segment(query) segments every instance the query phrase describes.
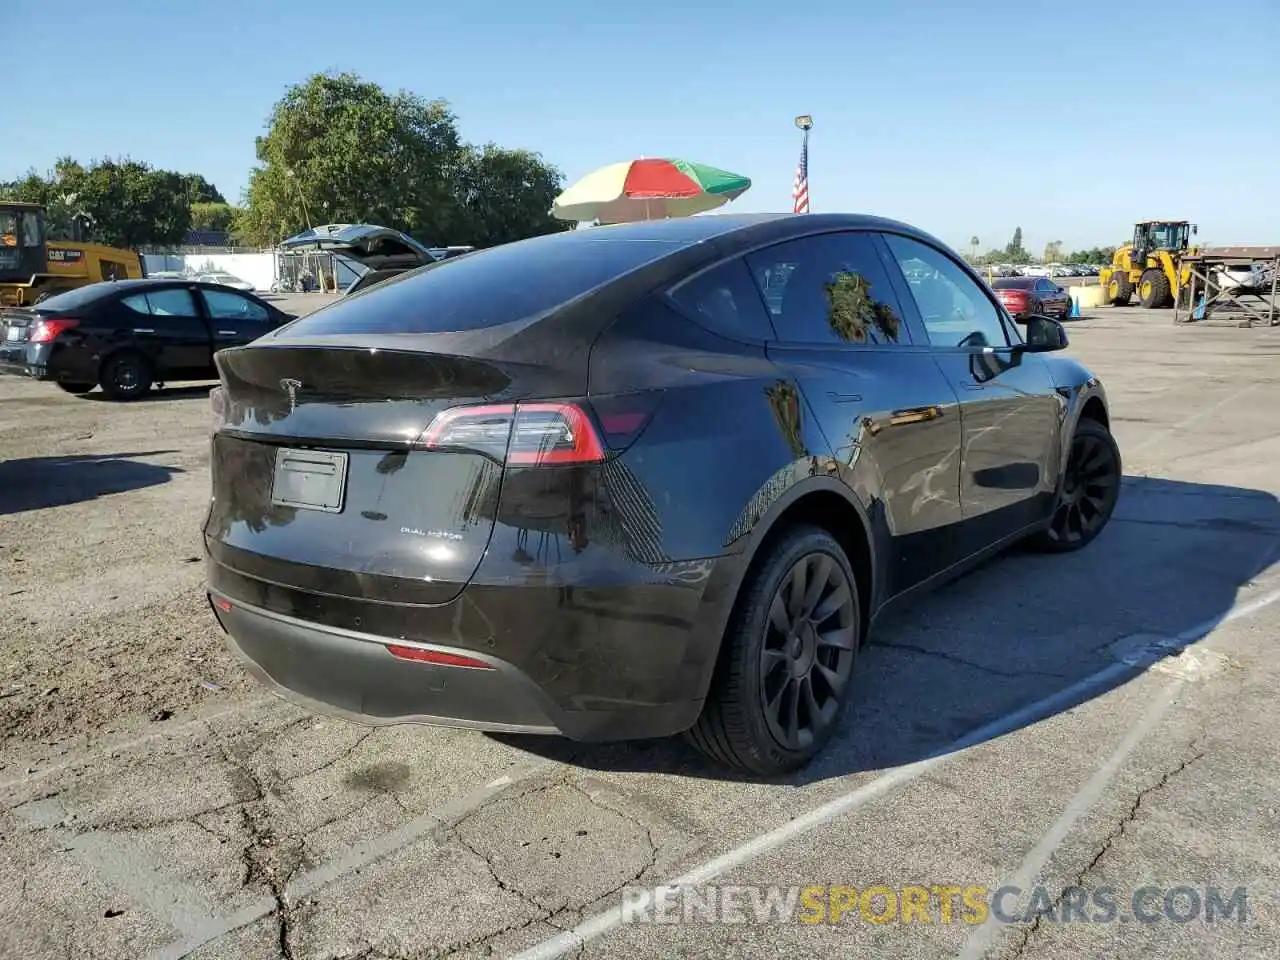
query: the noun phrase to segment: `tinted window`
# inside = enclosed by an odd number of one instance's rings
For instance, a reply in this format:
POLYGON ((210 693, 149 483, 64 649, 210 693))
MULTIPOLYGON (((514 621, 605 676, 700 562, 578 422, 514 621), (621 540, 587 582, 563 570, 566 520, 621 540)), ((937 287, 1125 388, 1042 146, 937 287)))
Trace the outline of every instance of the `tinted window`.
POLYGON ((1033 286, 1035 281, 1024 278, 1003 278, 995 281, 992 285, 994 289, 1029 289, 1033 286))
POLYGON ((699 324, 729 337, 763 340, 773 339, 773 329, 746 263, 739 257, 700 274, 672 289, 670 296, 696 319, 699 324))
POLYGON ((226 319, 264 321, 268 320, 268 312, 263 306, 243 296, 225 291, 203 290, 201 292, 210 316, 215 319, 226 319))
POLYGON ((138 313, 159 316, 197 316, 198 314, 190 294, 184 287, 149 291, 122 298, 121 303, 138 313))
POLYGON ((293 323, 281 334, 286 337, 347 333, 426 333, 480 329, 536 316, 628 272, 687 246, 687 242, 591 238, 592 229, 507 244, 438 262, 382 282, 293 323))
POLYGON ((899 313, 889 280, 871 238, 864 234, 840 233, 798 239, 758 251, 746 257, 749 267, 772 312, 777 336, 784 341, 814 343, 893 344, 903 336, 899 313))
POLYGON ((907 280, 932 344, 936 346, 1006 346, 1008 341, 998 310, 977 282, 949 257, 933 247, 899 235, 887 235, 886 239, 907 280))

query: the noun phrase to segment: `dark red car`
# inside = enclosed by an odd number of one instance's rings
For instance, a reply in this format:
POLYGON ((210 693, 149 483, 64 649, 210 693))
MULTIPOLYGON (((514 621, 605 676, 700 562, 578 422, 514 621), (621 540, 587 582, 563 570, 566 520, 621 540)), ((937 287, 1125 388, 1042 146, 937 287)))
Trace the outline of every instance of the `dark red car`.
POLYGON ((1047 278, 1025 277, 996 278, 990 285, 1006 309, 1016 320, 1023 321, 1030 315, 1040 315, 1062 320, 1070 316, 1071 302, 1068 292, 1047 278))

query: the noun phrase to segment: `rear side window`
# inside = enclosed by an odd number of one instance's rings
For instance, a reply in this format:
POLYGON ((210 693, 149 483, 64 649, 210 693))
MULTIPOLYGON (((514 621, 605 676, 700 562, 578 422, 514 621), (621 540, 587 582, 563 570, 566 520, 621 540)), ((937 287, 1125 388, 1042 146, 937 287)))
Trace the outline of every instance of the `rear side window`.
POLYGON ((681 283, 670 292, 669 296, 701 326, 735 339, 770 340, 775 335, 763 303, 746 264, 741 258, 734 258, 681 283))
POLYGON ((198 314, 189 291, 182 288, 149 291, 122 298, 121 303, 137 313, 158 316, 197 316, 198 314))
POLYGON ((779 340, 795 343, 826 345, 847 344, 889 346, 910 340, 903 328, 897 302, 885 268, 871 238, 864 234, 843 232, 804 237, 760 250, 747 256, 750 271, 769 308, 779 340))
POLYGON ((445 260, 382 282, 291 324, 280 336, 294 337, 334 334, 381 334, 450 332, 487 328, 537 316, 594 289, 604 283, 682 248, 686 242, 590 238, 591 229, 512 243, 445 260))

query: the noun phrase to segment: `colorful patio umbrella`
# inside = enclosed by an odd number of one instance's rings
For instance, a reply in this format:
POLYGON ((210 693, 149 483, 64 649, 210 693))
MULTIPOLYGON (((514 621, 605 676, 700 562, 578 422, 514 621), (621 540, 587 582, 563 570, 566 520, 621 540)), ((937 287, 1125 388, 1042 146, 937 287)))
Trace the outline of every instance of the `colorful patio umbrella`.
POLYGON ((749 178, 706 165, 679 159, 644 158, 602 167, 567 188, 556 200, 552 212, 558 219, 573 221, 597 220, 602 223, 617 223, 687 216, 713 209, 739 196, 752 185, 749 178))

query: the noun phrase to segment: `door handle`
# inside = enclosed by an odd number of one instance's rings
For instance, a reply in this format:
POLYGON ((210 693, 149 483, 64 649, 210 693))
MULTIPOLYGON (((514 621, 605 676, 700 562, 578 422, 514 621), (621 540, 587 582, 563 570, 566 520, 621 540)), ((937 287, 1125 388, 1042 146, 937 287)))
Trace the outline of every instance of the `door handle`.
POLYGON ((960 384, 963 389, 971 391, 981 391, 985 390, 985 385, 977 382, 963 382, 960 384))
POLYGON ((863 398, 861 394, 842 393, 835 391, 828 391, 827 394, 830 400, 836 403, 842 403, 861 402, 863 398))
POLYGON ((155 333, 154 328, 133 328, 133 333, 138 334, 151 334, 155 333))
POLYGON ((219 330, 217 335, 224 336, 234 336, 238 335, 238 331, 232 330, 219 330))

